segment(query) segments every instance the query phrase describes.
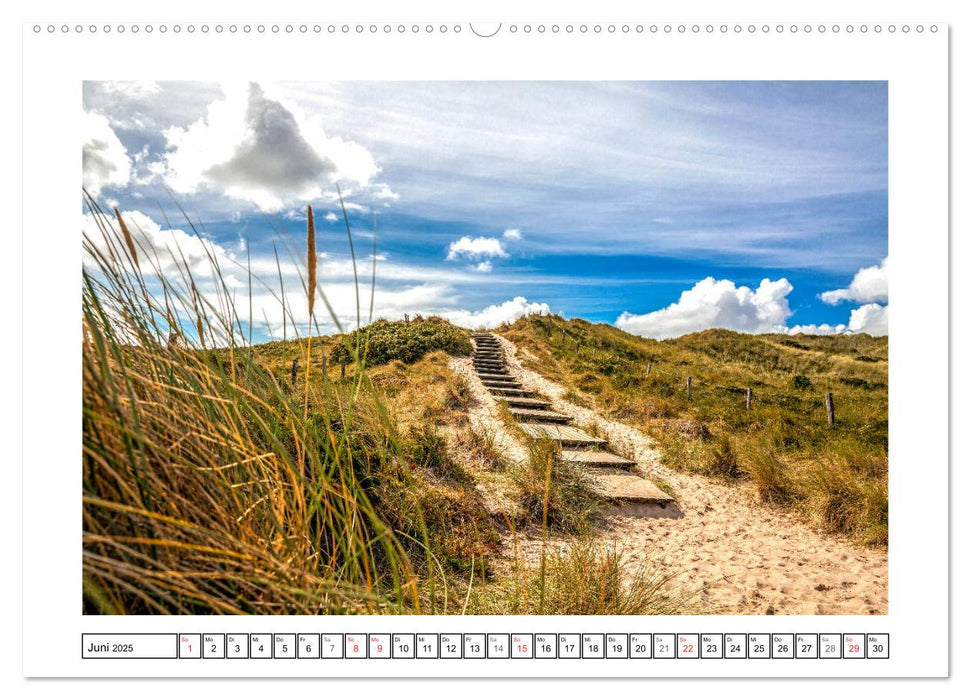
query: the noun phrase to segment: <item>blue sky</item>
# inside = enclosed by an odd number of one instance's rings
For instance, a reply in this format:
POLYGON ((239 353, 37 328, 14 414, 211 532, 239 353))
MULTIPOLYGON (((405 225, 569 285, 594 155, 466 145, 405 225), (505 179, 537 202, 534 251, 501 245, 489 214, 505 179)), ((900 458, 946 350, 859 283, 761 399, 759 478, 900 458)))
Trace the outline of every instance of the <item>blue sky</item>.
MULTIPOLYGON (((84 86, 84 185, 100 200, 117 206, 142 230, 141 244, 163 251, 173 238, 188 247, 211 244, 230 264, 246 260, 246 246, 256 269, 269 277, 274 239, 280 249, 299 249, 305 229, 303 209, 309 202, 317 213, 321 285, 346 325, 356 322, 347 241, 335 196, 338 184, 345 195, 358 252, 370 255, 373 215, 378 229, 376 315, 395 319, 406 313, 439 313, 465 325, 491 325, 539 309, 611 323, 644 336, 666 337, 717 325, 747 332, 887 332, 887 86, 885 82, 401 82, 212 84, 88 82, 84 86), (204 242, 182 224, 168 192, 205 225, 204 242)), ((277 304, 263 292, 256 301, 256 337, 279 336, 283 328, 277 304)), ((288 292, 300 296, 296 270, 285 279, 288 292)))

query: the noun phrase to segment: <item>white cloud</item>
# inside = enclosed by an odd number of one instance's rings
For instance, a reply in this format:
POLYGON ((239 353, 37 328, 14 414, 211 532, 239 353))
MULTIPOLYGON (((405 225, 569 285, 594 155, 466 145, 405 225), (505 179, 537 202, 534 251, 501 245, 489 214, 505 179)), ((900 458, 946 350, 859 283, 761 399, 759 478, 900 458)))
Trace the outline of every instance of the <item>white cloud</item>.
POLYGON ((122 187, 128 184, 131 178, 132 162, 125 148, 113 130, 107 118, 99 114, 85 111, 82 118, 83 141, 82 152, 82 185, 94 197, 98 197, 103 187, 122 187))
POLYGON ((446 260, 456 260, 461 258, 476 259, 498 257, 505 258, 509 257, 503 246, 502 242, 496 238, 482 237, 471 238, 466 236, 450 243, 446 260))
MULTIPOLYGON (((211 258, 216 260, 222 269, 227 272, 236 269, 234 257, 223 247, 192 233, 188 233, 180 229, 164 229, 150 217, 137 210, 120 212, 134 240, 141 270, 148 274, 157 265, 164 275, 177 274, 182 265, 187 265, 194 275, 207 275, 212 271, 211 258)), ((100 250, 106 250, 106 244, 93 214, 85 214, 82 218, 82 230, 100 250)), ((114 227, 118 224, 112 216, 110 222, 114 227)), ((242 251, 242 238, 239 242, 242 251)))
POLYGON ((806 325, 798 325, 788 328, 786 332, 790 334, 825 335, 841 334, 847 332, 848 328, 846 324, 839 324, 835 325, 827 324, 808 324, 806 325))
POLYGON ((633 334, 660 339, 670 338, 711 328, 721 328, 749 333, 777 333, 823 335, 850 333, 866 333, 877 336, 888 335, 888 306, 875 303, 867 304, 851 311, 848 323, 830 324, 806 324, 787 327, 786 320, 792 315, 787 298, 793 287, 784 277, 774 281, 763 279, 756 291, 728 280, 718 280, 708 277, 682 293, 678 301, 660 310, 640 315, 631 314, 625 311, 615 322, 615 326, 633 334))
POLYGON ((888 319, 889 315, 888 306, 870 303, 856 309, 851 312, 849 324, 849 330, 858 333, 866 333, 876 336, 883 336, 888 335, 888 319))
POLYGON ((459 310, 443 312, 439 314, 456 325, 467 328, 493 328, 503 323, 512 322, 523 316, 537 313, 550 314, 549 304, 543 303, 528 302, 526 298, 520 296, 497 305, 492 305, 478 311, 459 310))
POLYGON ((821 300, 828 304, 835 305, 845 300, 863 303, 888 301, 888 275, 887 258, 883 258, 879 265, 862 268, 856 273, 848 288, 834 290, 825 292, 820 295, 821 300))
POLYGON ((331 222, 335 222, 338 220, 338 216, 333 212, 331 211, 326 214, 324 218, 327 221, 331 222))
MULTIPOLYGON (((173 189, 181 193, 193 193, 204 187, 214 188, 229 196, 251 201, 263 210, 276 211, 290 203, 314 200, 330 193, 333 183, 343 180, 360 189, 368 187, 379 169, 369 151, 359 144, 325 134, 318 121, 304 116, 295 108, 266 97, 259 85, 251 83, 246 90, 225 87, 226 98, 209 105, 206 116, 186 128, 172 127, 164 132, 170 150, 164 157, 164 178, 173 189)), ((378 183, 375 196, 388 199, 396 196, 384 185, 378 183)))
POLYGON ((481 262, 475 266, 475 270, 479 272, 492 272, 492 264, 489 260, 481 262))
POLYGON ((157 94, 161 92, 161 86, 155 81, 123 81, 105 81, 99 83, 101 90, 108 95, 119 95, 129 99, 143 97, 157 94))
POLYGON ((624 330, 639 335, 660 339, 674 337, 710 328, 721 328, 752 333, 777 332, 784 330, 786 320, 791 314, 787 297, 794 287, 784 278, 774 281, 764 278, 755 291, 745 286, 737 286, 731 280, 717 280, 709 276, 682 293, 678 301, 663 309, 640 315, 631 314, 625 311, 617 320, 615 325, 624 330))
POLYGON ((515 228, 505 229, 503 236, 504 238, 510 240, 522 240, 522 235, 520 229, 515 228))

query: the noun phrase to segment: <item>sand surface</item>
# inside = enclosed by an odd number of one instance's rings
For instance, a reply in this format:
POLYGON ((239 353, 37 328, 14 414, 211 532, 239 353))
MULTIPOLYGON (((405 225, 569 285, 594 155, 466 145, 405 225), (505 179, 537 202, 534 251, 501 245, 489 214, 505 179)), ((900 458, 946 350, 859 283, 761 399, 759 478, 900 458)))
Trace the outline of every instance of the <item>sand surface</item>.
MULTIPOLYGON (((553 401, 553 409, 572 416, 579 425, 596 425, 612 444, 626 446, 646 478, 663 479, 677 494, 679 513, 617 508, 607 513, 598 527, 598 537, 621 548, 633 565, 647 561, 669 573, 677 573, 679 582, 698 592, 698 602, 711 612, 723 614, 887 614, 888 605, 886 549, 860 547, 846 540, 816 532, 794 515, 759 503, 748 487, 728 485, 700 476, 664 468, 650 438, 631 426, 601 417, 597 412, 563 401, 564 387, 522 367, 514 344, 500 337, 510 372, 527 388, 537 390, 553 401)), ((477 430, 495 430, 509 461, 525 459, 525 449, 502 427, 494 402, 476 378, 469 359, 453 359, 451 368, 466 377, 475 397, 469 416, 477 430)), ((537 536, 519 532, 519 555, 535 561, 542 547, 537 536)), ((501 494, 493 497, 496 508, 509 503, 501 494)), ((511 544, 506 549, 508 557, 514 556, 511 544)))

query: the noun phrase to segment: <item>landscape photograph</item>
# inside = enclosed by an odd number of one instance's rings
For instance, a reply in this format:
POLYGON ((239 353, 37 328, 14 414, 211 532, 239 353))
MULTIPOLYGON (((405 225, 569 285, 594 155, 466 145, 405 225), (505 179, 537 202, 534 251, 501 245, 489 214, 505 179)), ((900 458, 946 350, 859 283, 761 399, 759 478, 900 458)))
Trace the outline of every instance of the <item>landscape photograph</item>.
POLYGON ((81 202, 82 296, 82 607, 84 614, 409 615, 888 615, 888 519, 888 87, 886 81, 632 82, 512 81, 262 82, 87 81, 82 84, 81 202))

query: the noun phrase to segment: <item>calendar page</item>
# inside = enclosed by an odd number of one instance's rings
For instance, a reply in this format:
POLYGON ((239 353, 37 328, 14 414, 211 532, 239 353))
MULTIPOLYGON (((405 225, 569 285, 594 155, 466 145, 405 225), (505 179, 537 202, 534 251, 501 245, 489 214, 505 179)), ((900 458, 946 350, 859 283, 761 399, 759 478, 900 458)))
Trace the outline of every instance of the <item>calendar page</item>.
POLYGON ((26 677, 936 677, 948 676, 948 24, 940 21, 652 21, 645 13, 586 19, 440 16, 329 19, 320 7, 316 19, 110 21, 81 13, 23 25, 23 635, 26 677))

